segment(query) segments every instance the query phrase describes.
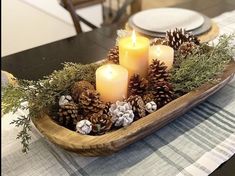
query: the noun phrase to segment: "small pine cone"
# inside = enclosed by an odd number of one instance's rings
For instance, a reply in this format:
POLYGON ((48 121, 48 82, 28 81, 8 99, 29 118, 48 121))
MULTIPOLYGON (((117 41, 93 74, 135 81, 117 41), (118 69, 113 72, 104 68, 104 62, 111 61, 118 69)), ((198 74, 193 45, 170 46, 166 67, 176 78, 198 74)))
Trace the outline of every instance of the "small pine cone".
POLYGON ((69 128, 70 129, 74 130, 77 122, 78 121, 82 119, 82 116, 79 115, 79 108, 77 104, 73 103, 68 103, 68 104, 60 106, 59 110, 58 111, 58 116, 56 116, 54 120, 55 120, 61 125, 69 128))
POLYGON ((78 121, 76 125, 76 132, 80 133, 81 134, 89 134, 92 130, 92 124, 89 120, 83 119, 85 120, 78 121))
POLYGON ((190 33, 186 32, 184 29, 180 29, 176 28, 175 30, 171 31, 167 31, 166 34, 166 38, 168 42, 168 45, 175 49, 175 50, 179 50, 178 49, 182 43, 187 42, 192 42, 196 44, 197 45, 201 44, 200 43, 199 39, 195 36, 190 33))
POLYGON ((129 86, 129 94, 132 95, 138 95, 142 96, 146 91, 148 88, 148 82, 145 78, 141 78, 138 74, 134 74, 130 79, 129 86))
POLYGON ((116 46, 115 47, 109 50, 107 57, 108 62, 114 63, 115 64, 119 64, 119 48, 120 47, 116 46))
POLYGON ((161 81, 159 82, 154 85, 154 89, 155 101, 157 105, 158 108, 160 108, 170 102, 174 99, 174 95, 172 86, 169 82, 163 81, 161 81))
POLYGON ((135 115, 134 120, 137 120, 145 116, 146 115, 145 108, 145 104, 143 100, 140 96, 136 95, 132 95, 126 100, 132 107, 132 108, 134 115, 135 115))
POLYGON ((154 38, 151 42, 150 44, 151 46, 156 45, 168 45, 168 43, 166 39, 162 38, 154 38))
POLYGON ((94 90, 88 90, 90 89, 86 90, 80 95, 79 99, 79 103, 80 103, 82 108, 85 113, 94 113, 98 112, 104 108, 105 106, 100 99, 100 96, 98 92, 94 90))
POLYGON ((146 105, 147 103, 155 100, 154 92, 149 92, 143 96, 143 100, 146 105))
POLYGON ((112 126, 113 122, 112 124, 111 116, 108 115, 103 113, 103 110, 100 111, 96 113, 94 113, 88 116, 89 121, 92 123, 92 132, 95 134, 103 134, 108 131, 109 131, 112 126))
POLYGON ((198 47, 195 43, 191 42, 186 42, 182 44, 181 44, 178 50, 181 55, 186 56, 192 54, 194 50, 198 47))
POLYGON ((117 101, 116 103, 112 104, 109 110, 112 117, 112 119, 111 119, 115 126, 119 127, 120 126, 125 126, 129 125, 133 122, 134 118, 134 114, 131 106, 130 103, 122 101, 117 101))
POLYGON ((165 62, 160 62, 160 61, 156 59, 154 60, 153 60, 152 64, 150 64, 148 72, 148 79, 150 87, 151 87, 156 83, 160 81, 168 81, 169 79, 169 75, 167 70, 166 70, 167 68, 164 63, 165 62))
POLYGON ((191 33, 187 33, 186 36, 186 38, 184 42, 192 42, 197 45, 200 45, 200 39, 196 36, 195 36, 191 33))
POLYGON ((83 81, 85 80, 81 81, 75 82, 71 90, 72 96, 74 101, 77 102, 79 101, 79 98, 82 92, 84 92, 84 91, 89 89, 91 90, 95 90, 94 86, 90 83, 87 81, 83 81))
POLYGON ((153 101, 149 101, 151 102, 146 103, 145 108, 148 113, 152 113, 156 111, 157 109, 157 104, 153 101))

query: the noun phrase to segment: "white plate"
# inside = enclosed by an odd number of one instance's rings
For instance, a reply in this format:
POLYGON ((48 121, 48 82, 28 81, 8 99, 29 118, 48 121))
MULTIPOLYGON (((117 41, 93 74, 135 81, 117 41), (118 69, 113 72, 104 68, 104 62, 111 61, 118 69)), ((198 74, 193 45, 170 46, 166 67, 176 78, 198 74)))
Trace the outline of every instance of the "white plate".
POLYGON ((203 16, 198 13, 197 12, 185 9, 177 8, 158 8, 156 9, 151 9, 143 11, 138 13, 133 16, 133 23, 140 28, 150 31, 155 32, 164 32, 171 29, 178 28, 183 28, 187 31, 193 30, 199 27, 204 23, 204 19, 203 16))

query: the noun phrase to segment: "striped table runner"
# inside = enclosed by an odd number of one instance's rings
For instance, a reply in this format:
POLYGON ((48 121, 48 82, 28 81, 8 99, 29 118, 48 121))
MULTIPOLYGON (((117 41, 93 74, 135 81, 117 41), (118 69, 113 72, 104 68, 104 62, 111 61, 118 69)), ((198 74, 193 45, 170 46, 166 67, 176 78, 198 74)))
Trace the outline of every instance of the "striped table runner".
MULTIPOLYGON (((65 175, 104 176, 122 175, 129 176, 137 176, 141 175, 152 176, 156 175, 161 176, 171 176, 175 175, 180 176, 201 176, 208 175, 214 171, 218 166, 230 158, 235 152, 235 78, 229 84, 202 103, 158 131, 142 140, 131 145, 117 153, 111 156, 105 157, 82 157, 76 154, 65 151, 52 144, 46 140, 37 132, 36 128, 33 128, 32 141, 30 148, 30 152, 26 155, 22 154, 20 144, 15 139, 18 129, 8 123, 17 116, 9 114, 2 118, 2 175, 15 176, 28 175, 32 176, 45 175, 65 175)), ((226 33, 235 31, 235 11, 224 14, 214 19, 221 25, 221 33, 226 33)), ((19 114, 28 112, 18 111, 19 114)))

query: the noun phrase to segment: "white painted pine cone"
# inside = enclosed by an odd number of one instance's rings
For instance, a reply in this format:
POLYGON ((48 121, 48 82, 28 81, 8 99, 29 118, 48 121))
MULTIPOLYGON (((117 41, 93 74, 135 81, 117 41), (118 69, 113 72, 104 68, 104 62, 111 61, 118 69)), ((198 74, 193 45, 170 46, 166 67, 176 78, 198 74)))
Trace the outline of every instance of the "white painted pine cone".
POLYGON ((145 105, 145 110, 150 113, 151 113, 157 110, 157 106, 155 102, 153 101, 149 102, 145 105))
POLYGON ((78 132, 82 134, 89 134, 91 132, 92 128, 92 123, 88 120, 82 120, 78 122, 77 121, 76 128, 76 132, 78 132))
POLYGON ((59 105, 62 106, 70 102, 73 102, 73 100, 71 96, 69 95, 62 95, 59 100, 59 105))
POLYGON ((132 108, 130 104, 126 102, 122 102, 118 101, 114 104, 112 104, 109 110, 111 114, 112 118, 112 120, 115 126, 126 126, 132 123, 134 118, 134 114, 132 108))

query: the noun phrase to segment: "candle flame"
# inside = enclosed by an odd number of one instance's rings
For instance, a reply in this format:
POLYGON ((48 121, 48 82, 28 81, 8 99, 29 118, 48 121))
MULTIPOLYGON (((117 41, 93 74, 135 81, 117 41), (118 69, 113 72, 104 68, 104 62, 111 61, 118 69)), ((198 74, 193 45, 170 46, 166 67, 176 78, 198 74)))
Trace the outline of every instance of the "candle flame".
POLYGON ((159 46, 156 47, 156 52, 157 56, 160 56, 161 50, 159 46))
POLYGON ((136 44, 136 35, 135 30, 133 30, 132 35, 132 43, 134 47, 136 44))

